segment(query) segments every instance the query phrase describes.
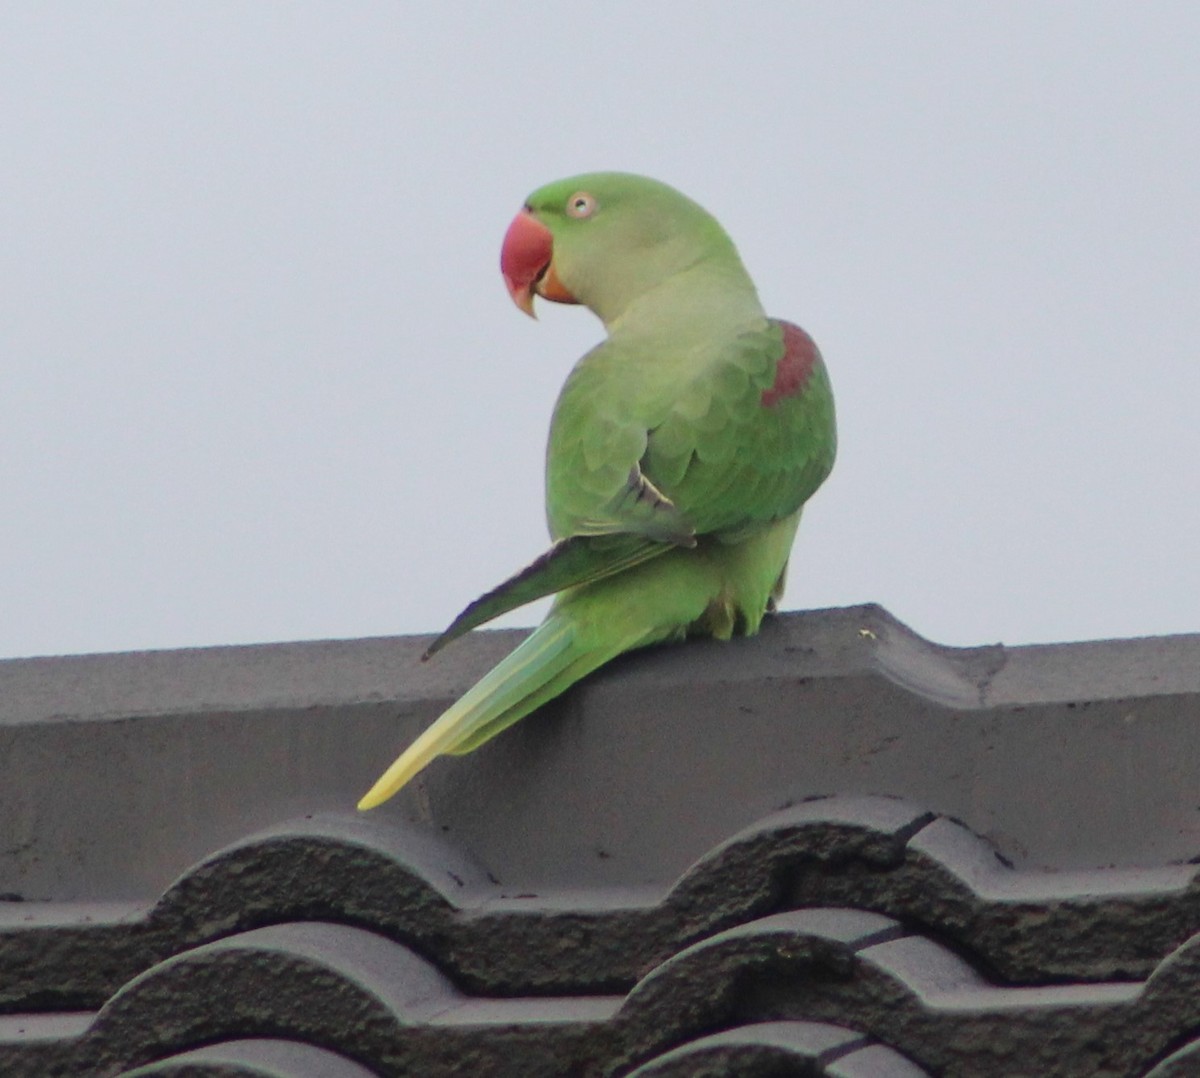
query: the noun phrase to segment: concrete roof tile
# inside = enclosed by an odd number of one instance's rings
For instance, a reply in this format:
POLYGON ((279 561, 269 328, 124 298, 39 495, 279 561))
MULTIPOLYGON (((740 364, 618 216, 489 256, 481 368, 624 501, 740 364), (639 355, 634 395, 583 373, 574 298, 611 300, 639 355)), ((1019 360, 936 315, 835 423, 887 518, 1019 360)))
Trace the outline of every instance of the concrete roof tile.
POLYGON ((797 1021, 777 1021, 741 1026, 695 1040, 659 1056, 632 1071, 629 1078, 754 1078, 804 1075, 821 1078, 927 1078, 927 1073, 897 1053, 849 1029, 825 1023, 797 1021))
POLYGON ((437 664, 419 664, 420 638, 0 662, 0 814, 7 826, 0 875, 0 1073, 14 1078, 121 1074, 218 1075, 619 1075, 808 1073, 838 1078, 931 1074, 968 1078, 1184 1075, 1194 1071, 1200 1022, 1200 908, 1195 855, 1200 846, 1200 636, 1023 648, 946 649, 923 640, 875 606, 777 617, 757 641, 666 649, 629 657, 472 756, 437 765, 389 808, 362 818, 346 809, 390 753, 520 636, 478 633, 437 664))
POLYGON ((125 1078, 375 1078, 374 1072, 346 1057, 315 1046, 287 1040, 258 1038, 232 1040, 177 1054, 126 1073, 125 1078))

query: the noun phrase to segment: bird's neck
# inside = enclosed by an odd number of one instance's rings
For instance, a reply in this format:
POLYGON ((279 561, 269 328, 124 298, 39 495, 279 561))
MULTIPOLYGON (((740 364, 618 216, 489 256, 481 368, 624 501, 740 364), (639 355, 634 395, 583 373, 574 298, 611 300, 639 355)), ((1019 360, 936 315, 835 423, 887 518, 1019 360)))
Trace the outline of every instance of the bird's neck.
POLYGON ((611 338, 669 331, 676 340, 687 335, 705 336, 718 329, 760 321, 765 315, 753 284, 739 261, 715 263, 705 260, 677 272, 632 300, 610 319, 597 310, 611 338))

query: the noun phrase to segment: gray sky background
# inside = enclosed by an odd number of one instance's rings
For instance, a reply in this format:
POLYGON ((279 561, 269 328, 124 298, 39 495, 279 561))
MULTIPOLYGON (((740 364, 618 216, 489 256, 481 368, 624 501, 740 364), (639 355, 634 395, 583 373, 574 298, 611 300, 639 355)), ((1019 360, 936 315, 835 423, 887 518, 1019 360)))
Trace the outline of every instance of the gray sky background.
MULTIPOLYGON (((4 4, 0 17, 0 656, 432 631, 546 546, 541 475, 545 431, 559 384, 602 328, 586 310, 545 306, 536 325, 510 306, 496 267, 502 233, 527 192, 553 178, 603 167, 645 172, 679 186, 713 211, 735 238, 771 312, 801 322, 819 341, 835 380, 841 432, 840 462, 801 525, 786 606, 807 607, 878 601, 926 635, 948 643, 1021 642, 1200 630, 1200 5, 1193 3, 384 4, 242 3, 4 4)), ((537 607, 504 622, 535 623, 537 607)))

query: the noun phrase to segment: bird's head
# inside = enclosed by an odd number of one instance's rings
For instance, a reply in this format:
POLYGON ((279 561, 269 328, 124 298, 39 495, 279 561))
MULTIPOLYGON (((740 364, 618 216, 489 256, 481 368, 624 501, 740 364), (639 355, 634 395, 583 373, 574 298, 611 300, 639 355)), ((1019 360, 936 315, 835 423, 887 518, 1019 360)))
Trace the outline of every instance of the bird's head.
POLYGON ((740 267, 733 245, 715 219, 696 203, 666 184, 641 176, 613 172, 579 175, 549 184, 532 193, 505 233, 501 254, 501 270, 512 299, 521 310, 533 316, 534 295, 558 302, 585 304, 609 325, 633 302, 673 276, 708 259, 732 258, 740 267))

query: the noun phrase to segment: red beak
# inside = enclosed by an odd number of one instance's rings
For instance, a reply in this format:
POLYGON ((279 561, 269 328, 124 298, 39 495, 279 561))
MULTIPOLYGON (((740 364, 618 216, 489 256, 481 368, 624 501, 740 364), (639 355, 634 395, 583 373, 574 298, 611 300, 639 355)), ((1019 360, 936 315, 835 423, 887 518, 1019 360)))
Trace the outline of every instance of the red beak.
POLYGON ((514 218, 505 235, 501 252, 501 271, 510 295, 517 306, 531 317, 536 317, 533 305, 534 293, 558 302, 577 303, 575 299, 558 279, 553 266, 553 239, 551 231, 526 209, 522 209, 514 218))

